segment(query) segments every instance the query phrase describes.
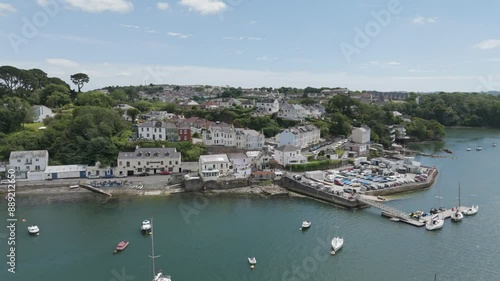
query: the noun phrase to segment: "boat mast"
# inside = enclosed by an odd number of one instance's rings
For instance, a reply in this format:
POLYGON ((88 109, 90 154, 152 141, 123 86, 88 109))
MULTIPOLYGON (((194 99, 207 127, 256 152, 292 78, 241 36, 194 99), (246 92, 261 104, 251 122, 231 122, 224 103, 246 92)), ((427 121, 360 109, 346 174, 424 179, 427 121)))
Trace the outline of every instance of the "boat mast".
POLYGON ((155 259, 161 256, 155 256, 154 253, 154 248, 153 229, 153 218, 151 218, 151 239, 152 251, 151 256, 149 256, 152 260, 153 278, 156 276, 155 263, 155 259))
POLYGON ((460 196, 461 198, 460 189, 460 181, 459 183, 459 197, 458 198, 459 202, 459 206, 458 207, 462 206, 461 205, 460 196))

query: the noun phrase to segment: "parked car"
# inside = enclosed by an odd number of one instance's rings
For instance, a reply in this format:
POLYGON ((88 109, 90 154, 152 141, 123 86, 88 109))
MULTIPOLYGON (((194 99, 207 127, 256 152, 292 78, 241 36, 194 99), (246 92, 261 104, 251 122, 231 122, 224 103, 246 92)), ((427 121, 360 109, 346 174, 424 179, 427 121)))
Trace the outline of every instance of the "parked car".
POLYGON ((351 188, 344 188, 344 190, 343 188, 344 192, 349 193, 354 193, 354 190, 351 188))
POLYGON ((125 174, 117 174, 119 175, 114 175, 115 178, 124 178, 128 176, 125 174))
POLYGON ((143 172, 136 175, 136 176, 140 177, 149 176, 149 173, 145 172, 143 172))
POLYGON ((170 175, 173 173, 169 171, 161 171, 160 174, 163 175, 170 175))

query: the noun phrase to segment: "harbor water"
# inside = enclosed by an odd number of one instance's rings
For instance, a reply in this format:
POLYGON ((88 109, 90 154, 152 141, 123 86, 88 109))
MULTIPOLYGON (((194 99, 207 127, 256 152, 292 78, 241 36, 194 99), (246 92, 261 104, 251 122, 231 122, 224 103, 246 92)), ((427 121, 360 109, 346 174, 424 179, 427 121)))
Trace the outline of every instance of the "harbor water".
POLYGON ((162 198, 114 198, 107 200, 97 195, 17 195, 16 218, 15 273, 8 272, 8 229, 6 200, 1 199, 0 221, 6 226, 0 228, 0 280, 25 281, 143 281, 152 280, 151 253, 151 239, 140 233, 141 221, 154 217, 155 255, 162 255, 156 259, 156 268, 171 276, 174 281, 212 280, 216 281, 255 280, 433 280, 436 273, 439 280, 498 280, 500 259, 500 147, 493 147, 492 142, 500 143, 500 131, 481 129, 450 129, 444 143, 421 144, 415 147, 427 153, 437 153, 455 158, 418 158, 423 164, 437 167, 440 173, 434 186, 430 189, 416 193, 393 196, 387 204, 408 212, 422 210, 427 212, 433 207, 452 207, 458 204, 458 186, 460 182, 462 205, 478 204, 480 208, 476 216, 466 217, 460 224, 447 220, 441 230, 429 231, 382 217, 379 210, 372 208, 354 211, 343 209, 305 198, 280 198, 272 199, 238 196, 221 196, 205 197, 201 195, 185 194, 162 198), (334 236, 342 236, 345 240, 343 248, 332 257, 330 242, 334 236), (123 252, 113 255, 114 248, 121 239, 131 242, 123 252), (40 236, 29 236, 26 228, 33 223, 40 227, 40 236), (313 222, 309 230, 303 231, 298 230, 305 219, 313 222), (250 269, 247 257, 256 257, 257 264, 254 270, 250 269), (445 147, 455 154, 446 154, 439 151, 445 147), (475 151, 478 145, 482 147, 482 151, 475 151))

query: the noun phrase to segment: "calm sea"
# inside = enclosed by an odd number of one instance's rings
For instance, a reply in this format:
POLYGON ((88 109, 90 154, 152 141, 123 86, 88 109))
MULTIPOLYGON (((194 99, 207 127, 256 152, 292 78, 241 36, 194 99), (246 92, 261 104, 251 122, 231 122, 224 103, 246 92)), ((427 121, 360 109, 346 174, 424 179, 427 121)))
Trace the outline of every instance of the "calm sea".
POLYGON ((165 198, 114 199, 107 201, 98 196, 88 195, 83 198, 36 196, 18 197, 16 218, 28 220, 17 223, 16 244, 16 274, 7 272, 7 213, 5 201, 1 200, 0 220, 5 226, 0 229, 0 280, 25 281, 143 281, 152 280, 150 237, 141 235, 139 228, 143 219, 154 217, 155 254, 161 255, 156 261, 156 267, 171 275, 174 281, 219 280, 420 280, 433 280, 436 273, 439 280, 500 280, 500 246, 500 147, 491 147, 493 142, 500 143, 500 131, 476 129, 450 129, 444 143, 419 145, 419 149, 437 153, 444 147, 454 151, 455 159, 418 158, 424 164, 437 166, 440 171, 436 184, 430 190, 396 197, 389 204, 408 212, 440 206, 450 207, 457 205, 458 187, 460 182, 462 205, 480 204, 480 213, 457 224, 447 220, 443 229, 433 232, 389 220, 380 216, 380 211, 373 208, 355 211, 341 209, 312 200, 295 198, 271 199, 236 197, 210 197, 182 195, 165 198), (341 235, 345 240, 344 248, 334 256, 330 256, 330 239, 341 235), (40 237, 29 237, 26 228, 29 223, 37 223, 41 230, 40 237), (111 254, 120 240, 130 240, 129 248, 116 255, 111 254), (312 227, 304 232, 299 231, 301 221, 312 220, 312 227), (254 270, 250 269, 247 260, 248 256, 255 256, 258 263, 254 270), (482 152, 474 149, 479 145, 483 147, 482 152), (468 146, 473 150, 466 152, 468 146))

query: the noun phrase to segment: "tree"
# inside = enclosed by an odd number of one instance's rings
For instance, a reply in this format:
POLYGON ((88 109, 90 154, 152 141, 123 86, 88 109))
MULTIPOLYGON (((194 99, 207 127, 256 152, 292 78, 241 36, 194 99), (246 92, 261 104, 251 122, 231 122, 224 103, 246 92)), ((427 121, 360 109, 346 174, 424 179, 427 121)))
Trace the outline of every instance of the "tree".
POLYGON ((128 98, 126 93, 124 90, 120 89, 116 89, 111 92, 110 95, 113 100, 118 103, 126 102, 128 98))
POLYGON ((78 92, 81 92, 81 88, 82 88, 84 84, 89 82, 89 77, 87 74, 83 73, 77 73, 70 76, 71 81, 78 87, 78 92))
POLYGON ((57 91, 53 93, 46 99, 45 105, 52 108, 58 108, 68 104, 72 102, 68 93, 64 93, 58 92, 57 91))
POLYGON ((141 112, 137 109, 135 108, 131 108, 127 110, 126 114, 131 118, 132 122, 134 122, 137 118, 138 114, 139 116, 141 112))
POLYGON ((76 105, 83 106, 94 106, 107 107, 111 107, 112 103, 112 99, 107 95, 103 93, 94 91, 90 92, 83 92, 78 94, 77 97, 76 101, 76 105))

